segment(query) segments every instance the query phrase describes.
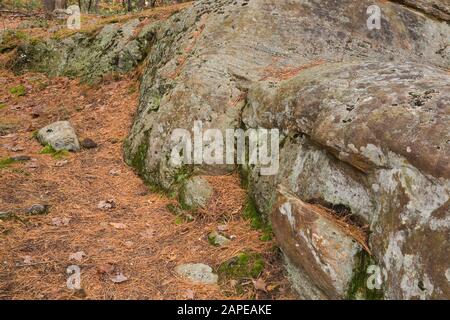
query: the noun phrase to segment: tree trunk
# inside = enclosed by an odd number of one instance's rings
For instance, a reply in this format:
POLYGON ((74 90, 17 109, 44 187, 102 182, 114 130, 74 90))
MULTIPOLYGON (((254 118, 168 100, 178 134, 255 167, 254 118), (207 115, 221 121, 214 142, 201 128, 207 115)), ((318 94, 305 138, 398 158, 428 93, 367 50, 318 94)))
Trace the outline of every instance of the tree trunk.
POLYGON ((127 11, 130 12, 132 11, 132 4, 131 0, 128 0, 127 3, 127 11))
POLYGON ((138 8, 142 10, 143 8, 144 10, 145 4, 145 0, 138 0, 137 4, 138 8))
POLYGON ((66 9, 67 5, 67 1, 65 0, 57 0, 55 1, 55 5, 54 9, 66 9))
POLYGON ((56 9, 65 9, 67 6, 67 0, 42 0, 43 7, 44 7, 47 12, 51 12, 55 10, 56 9))
POLYGON ((42 0, 43 7, 44 7, 47 12, 52 12, 55 8, 55 0, 42 0))

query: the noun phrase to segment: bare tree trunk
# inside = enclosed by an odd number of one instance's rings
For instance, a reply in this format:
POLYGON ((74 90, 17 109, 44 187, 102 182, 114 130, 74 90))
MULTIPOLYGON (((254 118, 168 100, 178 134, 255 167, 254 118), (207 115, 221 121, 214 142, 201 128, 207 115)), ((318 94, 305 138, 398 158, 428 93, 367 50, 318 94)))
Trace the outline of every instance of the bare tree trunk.
POLYGON ((144 10, 145 4, 145 0, 138 0, 137 4, 138 8, 142 10, 143 8, 144 10))
POLYGON ((42 3, 44 7, 47 12, 51 12, 55 10, 56 9, 65 9, 67 6, 67 0, 42 0, 42 3))
POLYGON ((67 5, 67 1, 65 0, 57 0, 55 1, 55 5, 54 9, 66 9, 67 5))
POLYGON ((127 0, 127 11, 130 12, 132 11, 132 4, 131 0, 127 0))
POLYGON ((55 0, 42 0, 43 7, 44 7, 47 12, 52 12, 55 8, 55 0))

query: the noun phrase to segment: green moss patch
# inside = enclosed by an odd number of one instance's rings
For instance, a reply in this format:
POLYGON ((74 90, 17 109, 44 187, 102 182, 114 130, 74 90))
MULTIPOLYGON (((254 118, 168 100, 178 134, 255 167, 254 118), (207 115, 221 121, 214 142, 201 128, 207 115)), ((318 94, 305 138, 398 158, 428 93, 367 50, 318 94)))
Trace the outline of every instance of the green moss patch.
POLYGON ((9 92, 17 97, 26 95, 26 88, 22 85, 17 85, 19 86, 12 87, 9 91, 9 92))
POLYGON ((25 32, 21 31, 6 30, 8 31, 4 32, 1 36, 0 43, 0 53, 4 53, 12 50, 20 45, 29 41, 29 37, 25 32))
POLYGON ((219 267, 217 272, 219 276, 219 281, 223 282, 232 279, 238 280, 242 280, 251 278, 255 279, 259 277, 263 270, 264 270, 265 264, 264 260, 260 254, 253 252, 242 252, 237 256, 224 263, 219 267))
POLYGON ((40 154, 48 154, 52 156, 52 157, 56 159, 60 159, 68 155, 70 153, 66 150, 56 150, 50 145, 46 145, 42 150, 41 148, 40 154))
POLYGON ((367 253, 363 251, 356 256, 357 261, 353 276, 348 288, 347 293, 347 299, 352 300, 382 300, 384 297, 384 291, 382 287, 380 290, 373 288, 375 289, 369 289, 368 283, 369 277, 373 276, 367 272, 369 267, 373 265, 378 266, 377 262, 367 253))
POLYGON ((273 232, 271 227, 269 223, 265 220, 261 213, 259 213, 256 207, 254 200, 250 197, 248 197, 246 204, 244 208, 243 215, 244 218, 250 220, 252 229, 260 230, 263 233, 259 240, 264 241, 268 241, 272 240, 273 236, 273 232))
POLYGON ((195 213, 188 211, 186 211, 178 205, 176 204, 168 204, 166 207, 168 211, 175 215, 176 216, 175 223, 177 225, 194 221, 195 220, 193 214, 195 213))
POLYGON ((0 169, 3 169, 8 167, 17 162, 13 159, 9 157, 5 158, 0 159, 0 169))

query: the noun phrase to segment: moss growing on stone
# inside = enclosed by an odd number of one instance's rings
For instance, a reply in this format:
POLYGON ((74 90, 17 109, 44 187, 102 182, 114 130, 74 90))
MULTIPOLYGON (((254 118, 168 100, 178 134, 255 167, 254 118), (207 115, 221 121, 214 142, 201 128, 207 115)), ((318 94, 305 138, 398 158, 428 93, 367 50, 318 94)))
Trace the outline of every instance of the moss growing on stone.
POLYGON ((126 141, 124 145, 124 149, 125 155, 129 155, 125 158, 129 159, 126 161, 129 165, 135 168, 140 176, 147 182, 149 181, 145 177, 145 161, 147 156, 149 145, 149 131, 144 132, 144 137, 136 152, 132 153, 131 150, 130 142, 126 141))
POLYGON ((273 238, 273 233, 272 229, 270 225, 264 218, 262 214, 257 210, 256 205, 253 199, 249 196, 247 200, 246 204, 244 208, 243 215, 244 218, 250 220, 252 229, 260 230, 263 233, 259 240, 263 241, 269 241, 273 238))
POLYGON ((382 300, 384 297, 384 291, 382 287, 380 290, 373 288, 375 289, 369 289, 368 283, 369 277, 372 275, 367 272, 369 267, 373 265, 378 266, 377 262, 367 253, 365 251, 359 252, 356 257, 356 266, 353 275, 353 277, 349 285, 347 292, 347 299, 352 300, 382 300))

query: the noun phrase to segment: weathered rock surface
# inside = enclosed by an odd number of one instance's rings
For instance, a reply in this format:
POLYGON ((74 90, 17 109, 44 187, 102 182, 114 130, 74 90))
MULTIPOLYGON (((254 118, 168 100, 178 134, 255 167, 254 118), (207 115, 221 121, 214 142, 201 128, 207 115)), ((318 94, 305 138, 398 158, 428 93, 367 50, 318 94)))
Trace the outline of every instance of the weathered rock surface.
POLYGON ((91 139, 90 138, 86 138, 82 140, 81 145, 84 149, 94 149, 98 147, 97 143, 91 139))
POLYGON ((334 299, 338 299, 346 295, 353 276, 353 272, 357 265, 357 260, 362 248, 345 228, 336 224, 335 219, 331 219, 325 210, 318 209, 314 206, 306 204, 296 197, 280 189, 271 219, 275 234, 284 251, 298 268, 298 272, 312 284, 307 285, 309 291, 304 293, 305 285, 298 288, 299 294, 307 299, 328 297, 334 299))
POLYGON ((71 124, 67 121, 58 121, 47 126, 39 130, 37 134, 37 138, 40 143, 44 145, 50 145, 54 150, 58 151, 63 150, 72 151, 76 151, 80 150, 80 145, 76 134, 71 124))
POLYGON ((223 235, 215 231, 214 231, 208 234, 208 240, 212 245, 217 246, 225 246, 227 245, 232 241, 223 235))
POLYGON ((198 263, 200 264, 186 264, 180 265, 175 268, 176 273, 181 276, 195 283, 210 284, 216 284, 218 280, 218 275, 214 274, 212 268, 207 265, 198 263))
POLYGON ((44 215, 48 214, 50 207, 49 205, 47 205, 38 204, 31 206, 26 212, 27 214, 32 216, 39 215, 44 215))
POLYGON ((450 0, 394 0, 394 1, 411 7, 420 10, 420 11, 433 17, 447 21, 450 21, 450 0))
MULTIPOLYGON (((276 80, 294 75, 309 67, 331 61, 377 59, 391 61, 419 61, 446 68, 450 67, 450 52, 445 51, 450 27, 445 23, 428 19, 420 13, 398 4, 379 2, 383 12, 382 29, 369 31, 366 24, 367 17, 366 10, 373 1, 293 1, 288 4, 272 0, 254 0, 250 1, 217 1, 213 3, 200 1, 191 8, 176 15, 155 32, 155 42, 147 59, 149 65, 142 79, 140 107, 129 138, 126 143, 125 155, 128 162, 138 169, 141 175, 150 182, 168 188, 172 185, 179 169, 169 165, 167 158, 173 146, 169 136, 174 128, 192 129, 195 120, 203 121, 203 129, 214 128, 232 128, 240 126, 240 116, 247 92, 252 83, 262 80, 276 80)), ((227 172, 227 167, 221 173, 227 172)))
MULTIPOLYGON (((304 201, 310 202, 319 200, 326 204, 343 205, 364 222, 370 225, 371 233, 369 241, 372 252, 379 264, 385 286, 385 298, 441 298, 449 295, 449 286, 445 276, 450 250, 448 205, 450 192, 449 175, 449 122, 450 80, 447 73, 437 68, 408 63, 403 64, 365 62, 361 64, 330 64, 310 69, 291 79, 277 84, 262 82, 249 90, 248 103, 243 116, 244 122, 252 126, 283 128, 286 136, 280 159, 280 172, 276 180, 260 178, 256 171, 251 177, 254 186, 253 193, 257 204, 270 204, 260 207, 261 212, 270 209, 278 184, 285 186, 304 201)), ((289 227, 279 225, 273 228, 278 235, 289 231, 289 227)), ((320 283, 322 277, 315 276, 313 283, 320 283)), ((296 254, 288 254, 294 265, 296 254)), ((282 248, 288 243, 280 236, 282 248)), ((276 212, 271 221, 277 221, 276 212)), ((275 205, 274 210, 281 210, 275 205)))
POLYGON ((114 72, 121 73, 130 71, 145 58, 147 49, 153 38, 153 23, 141 28, 139 19, 134 19, 123 24, 118 23, 106 25, 99 30, 92 33, 78 33, 61 40, 51 39, 44 41, 36 41, 24 44, 19 47, 14 69, 18 71, 29 70, 44 72, 53 76, 63 75, 68 76, 77 76, 88 82, 95 82, 103 76, 114 72))
MULTIPOLYGON (((449 26, 440 15, 445 11, 445 1, 437 12, 424 1, 410 6, 389 2, 375 2, 382 8, 382 28, 368 31, 366 9, 373 1, 289 1, 254 0, 250 1, 200 1, 191 8, 175 16, 156 32, 156 39, 148 58, 149 66, 142 79, 140 104, 133 128, 125 148, 125 158, 148 181, 170 189, 179 171, 193 168, 174 168, 168 161, 172 146, 170 135, 174 128, 192 129, 194 121, 203 121, 204 128, 279 128, 283 134, 279 174, 275 177, 261 177, 258 168, 249 168, 250 189, 260 211, 272 216, 275 233, 290 262, 298 291, 306 298, 346 298, 350 288, 367 285, 353 283, 353 277, 362 273, 356 257, 358 249, 349 238, 341 235, 348 245, 335 251, 326 246, 314 248, 314 239, 326 239, 331 244, 336 227, 308 214, 315 224, 297 226, 307 239, 301 238, 280 216, 280 207, 275 206, 278 185, 285 186, 297 199, 291 203, 318 201, 330 207, 343 206, 371 228, 369 245, 382 277, 384 298, 404 299, 449 297, 450 293, 445 271, 448 267, 449 237, 448 210, 449 188, 449 81, 450 53, 448 49, 449 26), (295 251, 295 240, 303 250, 295 251)), ((197 171, 207 170, 206 166, 196 166, 197 171)), ((297 217, 305 216, 297 209, 297 217)))
POLYGON ((198 176, 189 179, 185 181, 181 189, 180 194, 180 202, 185 206, 189 208, 202 208, 206 207, 210 199, 213 194, 213 190, 209 183, 204 179, 198 176))

